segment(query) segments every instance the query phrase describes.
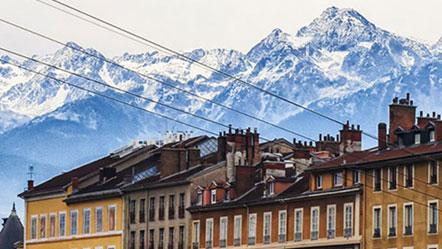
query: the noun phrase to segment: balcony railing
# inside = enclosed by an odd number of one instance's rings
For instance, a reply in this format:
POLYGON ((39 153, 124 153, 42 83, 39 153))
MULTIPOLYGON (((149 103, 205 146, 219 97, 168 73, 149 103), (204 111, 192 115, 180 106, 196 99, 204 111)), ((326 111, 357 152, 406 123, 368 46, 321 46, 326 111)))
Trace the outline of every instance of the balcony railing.
POLYGON ((199 249, 199 242, 193 242, 192 245, 192 249, 199 249))
POLYGON ((270 235, 264 235, 264 244, 269 244, 270 242, 270 235))
POLYGON ((279 243, 283 243, 286 242, 286 235, 284 234, 280 234, 278 237, 278 241, 279 243))
POLYGON ((160 208, 159 211, 159 220, 164 220, 165 212, 166 211, 162 208, 160 208))
POLYGON ((234 246, 240 246, 241 244, 241 239, 239 238, 234 238, 234 246))
POLYGON ((405 230, 404 235, 412 235, 412 226, 405 226, 405 230))
POLYGON ((430 178, 430 184, 436 184, 437 182, 437 175, 431 175, 430 178))
POLYGON ((331 230, 327 230, 327 237, 328 239, 332 239, 335 238, 335 230, 333 229, 329 229, 331 230))
POLYGON ((255 245, 256 241, 256 238, 254 237, 248 237, 248 245, 255 245))
POLYGON ((149 212, 149 221, 154 221, 155 219, 155 210, 154 209, 150 209, 149 212))
POLYGON ((381 237, 380 232, 380 228, 375 228, 374 230, 373 237, 376 238, 380 238, 381 237))
POLYGON ((352 228, 345 228, 344 231, 344 238, 348 238, 352 237, 352 228))
POLYGON ((226 246, 226 239, 221 239, 220 242, 220 246, 221 248, 225 248, 226 246))
POLYGON ((296 232, 298 233, 295 233, 294 237, 294 241, 301 241, 302 239, 302 233, 300 232, 296 232))
POLYGON ((435 224, 430 224, 429 234, 430 233, 437 233, 437 225, 435 224))
POLYGON ((317 240, 318 239, 318 235, 319 235, 318 231, 312 231, 311 234, 311 240, 317 240))
POLYGON ((174 207, 170 207, 168 211, 168 218, 170 219, 174 219, 175 217, 175 211, 174 207))
POLYGON ((388 236, 391 237, 395 237, 396 235, 396 227, 391 227, 389 228, 389 232, 388 236))
POLYGON ((179 218, 184 218, 185 216, 185 210, 184 206, 179 206, 179 209, 178 214, 179 218))
POLYGON ((206 241, 206 248, 212 248, 212 241, 210 240, 208 241, 206 241))

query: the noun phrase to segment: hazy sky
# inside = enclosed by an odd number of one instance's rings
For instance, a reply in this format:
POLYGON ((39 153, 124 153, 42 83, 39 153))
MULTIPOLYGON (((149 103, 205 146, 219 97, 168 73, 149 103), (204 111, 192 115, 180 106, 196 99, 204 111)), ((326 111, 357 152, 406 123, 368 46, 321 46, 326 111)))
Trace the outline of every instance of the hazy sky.
MULTIPOLYGON (((269 1, 247 0, 92 0, 71 0, 65 2, 129 29, 139 34, 177 50, 186 51, 197 48, 230 48, 246 52, 275 28, 280 28, 284 31, 293 34, 303 26, 307 25, 327 7, 354 8, 370 21, 382 28, 398 34, 434 43, 442 36, 442 0, 369 0, 273 0, 269 1)), ((75 41, 83 46, 92 47, 109 56, 118 55, 124 52, 144 52, 148 48, 60 12, 33 0, 0 0, 2 8, 0 18, 15 22, 63 41, 75 41)), ((58 47, 45 40, 40 39, 0 23, 0 45, 29 54, 40 54, 55 51, 58 47)))

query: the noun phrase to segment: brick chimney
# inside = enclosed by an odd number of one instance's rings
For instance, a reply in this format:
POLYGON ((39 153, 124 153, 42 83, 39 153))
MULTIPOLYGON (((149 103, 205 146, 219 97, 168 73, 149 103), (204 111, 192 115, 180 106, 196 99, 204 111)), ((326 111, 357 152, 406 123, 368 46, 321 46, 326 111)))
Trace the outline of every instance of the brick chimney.
POLYGON ((387 137, 386 124, 384 123, 379 123, 378 126, 378 150, 382 150, 387 148, 387 137))
POLYGON ((34 187, 34 181, 32 180, 28 180, 27 183, 27 190, 29 191, 33 189, 34 187))
POLYGON ((78 177, 73 177, 71 181, 72 185, 72 191, 75 192, 79 190, 79 181, 78 177))
POLYGON ((347 123, 343 125, 343 127, 340 131, 340 135, 339 154, 341 155, 345 153, 359 151, 361 150, 362 132, 359 125, 357 125, 355 129, 355 127, 353 123, 350 128, 350 125, 348 120, 347 123))
POLYGON ((398 141, 397 135, 394 134, 394 130, 396 130, 399 126, 405 130, 409 130, 415 124, 416 110, 416 106, 413 106, 413 102, 410 98, 410 94, 408 92, 405 99, 401 99, 399 100, 396 96, 393 100, 393 103, 389 105, 389 124, 388 143, 397 143, 398 141))

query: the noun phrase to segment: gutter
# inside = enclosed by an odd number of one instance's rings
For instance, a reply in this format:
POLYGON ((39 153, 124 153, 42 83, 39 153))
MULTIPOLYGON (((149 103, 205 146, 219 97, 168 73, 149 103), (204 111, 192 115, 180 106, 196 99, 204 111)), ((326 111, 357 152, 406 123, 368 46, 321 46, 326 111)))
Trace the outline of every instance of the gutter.
POLYGON ((106 190, 88 193, 80 194, 72 194, 68 196, 69 197, 62 201, 68 204, 71 204, 86 201, 92 200, 103 199, 107 198, 120 196, 124 193, 119 189, 112 189, 110 190, 106 190))

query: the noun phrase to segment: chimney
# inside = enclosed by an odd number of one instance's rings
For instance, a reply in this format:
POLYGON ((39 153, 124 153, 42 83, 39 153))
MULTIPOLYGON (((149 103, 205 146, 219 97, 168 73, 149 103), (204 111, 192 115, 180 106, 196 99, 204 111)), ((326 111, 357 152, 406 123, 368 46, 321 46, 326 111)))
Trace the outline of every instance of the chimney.
POLYGON ((379 123, 378 126, 378 150, 382 150, 387 148, 387 137, 386 124, 384 123, 379 123))
POLYGON ((78 177, 73 177, 71 181, 72 183, 72 191, 75 192, 79 190, 79 181, 78 177))
POLYGON ((32 180, 28 180, 27 183, 28 187, 27 188, 28 191, 32 190, 34 187, 34 181, 32 180))
POLYGON ((397 143, 397 137, 393 132, 400 126, 405 130, 409 130, 415 124, 416 110, 416 106, 410 105, 410 100, 409 102, 410 95, 408 92, 405 99, 400 99, 398 104, 397 97, 393 100, 393 103, 389 105, 389 129, 388 136, 389 134, 389 139, 388 143, 397 143))
POLYGON ((347 122, 340 131, 340 141, 338 138, 339 146, 339 154, 341 155, 348 152, 352 152, 359 151, 361 150, 362 136, 362 132, 359 125, 357 130, 354 125, 354 124, 351 125, 351 129, 350 130, 350 125, 348 121, 347 122))

